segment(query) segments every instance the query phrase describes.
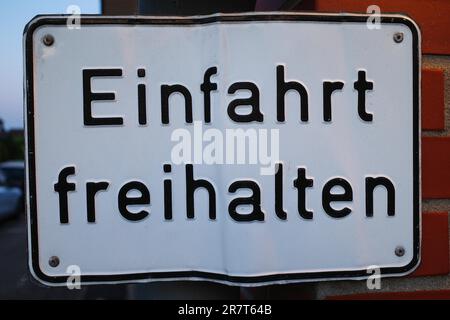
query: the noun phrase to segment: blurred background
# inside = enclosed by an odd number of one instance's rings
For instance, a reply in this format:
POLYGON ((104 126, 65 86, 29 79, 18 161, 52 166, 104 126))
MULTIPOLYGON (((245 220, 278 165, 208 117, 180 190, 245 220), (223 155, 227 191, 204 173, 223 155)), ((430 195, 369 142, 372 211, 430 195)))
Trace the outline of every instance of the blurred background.
POLYGON ((90 288, 78 290, 69 290, 65 288, 51 289, 42 286, 33 280, 28 272, 27 255, 26 217, 24 211, 24 148, 23 97, 23 67, 22 36, 24 27, 35 15, 45 13, 66 13, 70 5, 77 5, 85 13, 101 14, 101 2, 97 0, 66 1, 62 0, 43 0, 37 1, 17 0, 0 3, 0 10, 2 14, 0 21, 0 35, 3 40, 2 51, 0 55, 0 202, 0 299, 75 299, 90 298, 94 299, 113 298, 127 298, 127 291, 125 286, 116 287, 109 291, 104 287, 90 288))

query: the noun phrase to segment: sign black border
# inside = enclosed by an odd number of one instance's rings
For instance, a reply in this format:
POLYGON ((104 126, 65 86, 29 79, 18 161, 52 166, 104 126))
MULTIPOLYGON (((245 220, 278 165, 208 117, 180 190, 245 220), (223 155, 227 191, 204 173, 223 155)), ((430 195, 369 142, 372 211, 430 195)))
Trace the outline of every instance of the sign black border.
MULTIPOLYGON (((34 115, 33 51, 33 34, 36 29, 45 25, 61 25, 66 24, 68 15, 38 15, 29 22, 24 29, 25 73, 26 78, 24 84, 26 103, 24 110, 26 118, 27 156, 28 213, 29 241, 32 273, 41 281, 48 284, 61 284, 67 281, 68 276, 49 276, 40 269, 39 263, 37 209, 35 166, 34 115)), ((311 14, 295 12, 291 13, 263 13, 220 15, 187 17, 165 17, 121 16, 81 15, 81 25, 198 25, 222 22, 273 21, 342 22, 353 22, 366 23, 369 15, 359 14, 311 14)), ((368 277, 367 270, 331 271, 306 273, 272 274, 261 276, 232 276, 224 274, 196 271, 155 272, 115 275, 81 275, 81 283, 118 282, 165 279, 182 280, 193 278, 237 284, 259 284, 288 281, 295 282, 321 280, 332 280, 368 277)), ((381 268, 381 275, 405 274, 414 270, 420 260, 420 125, 420 85, 420 33, 417 26, 409 17, 400 15, 381 15, 380 20, 382 24, 390 23, 406 25, 411 31, 413 38, 413 180, 413 204, 414 210, 413 215, 414 228, 413 232, 414 248, 413 258, 406 266, 381 268)))

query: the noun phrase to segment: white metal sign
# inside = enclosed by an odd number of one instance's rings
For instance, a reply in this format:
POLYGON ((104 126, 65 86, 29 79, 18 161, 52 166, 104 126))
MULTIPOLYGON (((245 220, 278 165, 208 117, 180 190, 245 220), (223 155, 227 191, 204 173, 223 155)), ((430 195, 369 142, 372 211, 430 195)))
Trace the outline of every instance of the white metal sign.
POLYGON ((374 267, 384 275, 403 275, 418 265, 420 241, 419 140, 419 101, 420 35, 415 24, 407 16, 381 16, 380 28, 369 28, 365 15, 312 15, 275 13, 174 18, 140 17, 81 17, 80 28, 67 28, 65 16, 37 17, 28 24, 24 37, 26 56, 26 109, 30 267, 35 277, 47 284, 65 284, 70 267, 75 265, 85 283, 171 279, 204 279, 242 285, 369 277, 374 267))

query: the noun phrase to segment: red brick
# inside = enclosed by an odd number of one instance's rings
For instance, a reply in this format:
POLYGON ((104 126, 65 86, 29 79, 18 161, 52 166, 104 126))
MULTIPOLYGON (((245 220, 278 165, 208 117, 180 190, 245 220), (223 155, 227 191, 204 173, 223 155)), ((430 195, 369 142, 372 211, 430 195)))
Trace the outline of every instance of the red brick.
MULTIPOLYGON (((368 5, 378 5, 383 13, 404 13, 410 16, 419 24, 422 34, 422 52, 429 54, 450 54, 450 20, 448 16, 450 11, 450 0, 315 0, 315 10, 326 12, 366 12, 368 5)), ((302 9, 300 4, 299 10, 302 9)))
POLYGON ((450 198, 450 137, 422 137, 422 199, 443 199, 450 198))
POLYGON ((445 130, 445 120, 444 87, 444 73, 442 69, 423 68, 422 73, 422 130, 445 130))
POLYGON ((421 258, 421 263, 411 276, 445 275, 449 273, 449 259, 450 261, 449 252, 448 219, 448 214, 445 212, 428 212, 422 214, 422 235, 421 258))
POLYGON ((446 300, 450 299, 450 290, 429 290, 425 291, 399 292, 384 292, 372 293, 358 294, 338 296, 333 296, 327 297, 327 300, 446 300))

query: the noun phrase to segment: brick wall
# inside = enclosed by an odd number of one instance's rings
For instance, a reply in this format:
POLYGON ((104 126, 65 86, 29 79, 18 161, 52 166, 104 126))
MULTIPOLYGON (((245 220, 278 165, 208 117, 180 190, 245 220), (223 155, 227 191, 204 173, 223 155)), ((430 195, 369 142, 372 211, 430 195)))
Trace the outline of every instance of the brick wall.
POLYGON ((383 13, 404 13, 412 17, 419 24, 422 34, 422 201, 422 261, 417 270, 410 277, 382 279, 380 290, 368 290, 365 281, 344 281, 324 282, 313 285, 316 299, 404 299, 443 298, 450 299, 449 250, 449 227, 448 214, 450 210, 450 16, 450 0, 305 0, 295 8, 299 11, 308 10, 323 12, 354 12, 365 13, 369 5, 378 5, 383 13))

